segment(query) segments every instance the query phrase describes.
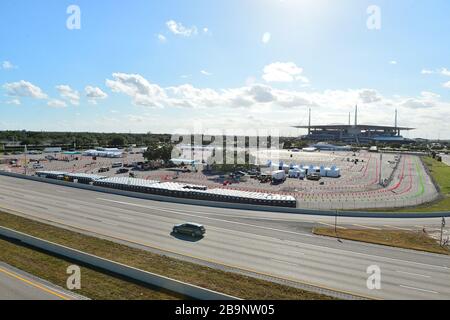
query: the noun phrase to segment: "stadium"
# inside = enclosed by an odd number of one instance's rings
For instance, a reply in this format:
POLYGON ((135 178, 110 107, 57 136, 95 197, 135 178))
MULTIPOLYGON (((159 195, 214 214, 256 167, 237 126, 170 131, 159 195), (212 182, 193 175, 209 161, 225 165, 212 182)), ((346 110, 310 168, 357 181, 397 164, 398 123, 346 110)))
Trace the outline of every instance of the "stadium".
POLYGON ((411 131, 415 128, 401 127, 397 125, 398 114, 396 109, 395 114, 395 126, 367 125, 358 123, 358 108, 356 105, 355 112, 355 120, 353 126, 350 122, 351 116, 349 113, 349 121, 348 125, 311 125, 311 108, 309 111, 309 121, 308 126, 293 126, 295 128, 308 130, 308 134, 301 137, 303 140, 314 141, 328 141, 357 144, 384 143, 398 143, 403 144, 412 143, 413 140, 402 137, 402 131, 411 131))

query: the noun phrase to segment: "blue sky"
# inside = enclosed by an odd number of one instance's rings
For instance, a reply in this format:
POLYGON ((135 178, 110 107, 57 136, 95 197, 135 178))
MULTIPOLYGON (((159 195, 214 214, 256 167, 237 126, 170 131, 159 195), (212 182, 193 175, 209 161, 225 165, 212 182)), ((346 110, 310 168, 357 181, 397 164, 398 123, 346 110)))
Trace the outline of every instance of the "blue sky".
POLYGON ((298 130, 289 129, 290 125, 305 124, 308 108, 313 108, 313 120, 318 123, 345 123, 355 104, 360 105, 360 122, 391 124, 395 108, 399 109, 401 124, 419 128, 408 137, 450 138, 450 44, 448 40, 450 3, 445 0, 421 1, 304 0, 150 1, 139 0, 123 1, 100 0, 92 1, 46 1, 4 0, 0 2, 0 129, 148 132, 170 132, 182 128, 200 127, 236 130, 240 129, 274 127, 286 134, 301 134, 298 130), (69 30, 66 26, 69 5, 77 5, 81 11, 81 29, 69 30), (375 4, 380 10, 380 29, 368 29, 367 22, 372 16, 366 9, 375 4))

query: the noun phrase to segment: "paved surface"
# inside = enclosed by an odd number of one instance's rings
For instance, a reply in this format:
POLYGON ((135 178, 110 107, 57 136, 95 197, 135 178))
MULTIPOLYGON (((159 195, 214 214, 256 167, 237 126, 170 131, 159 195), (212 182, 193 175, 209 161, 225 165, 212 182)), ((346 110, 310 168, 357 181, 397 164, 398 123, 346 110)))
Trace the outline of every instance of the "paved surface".
MULTIPOLYGON (((218 188, 235 189, 247 191, 277 193, 294 196, 298 201, 298 207, 317 209, 352 209, 385 208, 412 206, 435 200, 438 195, 437 191, 425 170, 418 156, 408 155, 402 155, 397 166, 395 160, 396 154, 386 154, 370 153, 366 151, 356 152, 291 152, 287 150, 281 150, 270 153, 250 151, 261 163, 266 164, 269 159, 274 160, 278 158, 286 164, 309 165, 330 167, 334 165, 341 169, 341 178, 322 178, 320 182, 290 178, 280 185, 262 184, 258 180, 245 177, 238 183, 224 187, 223 182, 230 179, 219 175, 206 174, 202 172, 180 173, 170 169, 164 169, 144 172, 134 171, 136 177, 153 180, 164 181, 174 181, 192 184, 204 185, 210 188, 218 188), (386 187, 379 186, 380 178, 384 181, 390 181, 386 187), (357 163, 351 161, 358 159, 357 163)), ((99 158, 94 162, 91 157, 76 156, 79 160, 59 154, 57 158, 62 159, 66 158, 71 161, 47 161, 43 159, 45 155, 29 155, 27 159, 41 160, 45 170, 70 172, 97 173, 100 167, 109 167, 115 162, 131 163, 145 160, 141 154, 125 154, 124 159, 115 159, 99 158)), ((24 168, 3 166, 4 169, 23 174, 24 168)), ((24 164, 23 155, 7 157, 20 159, 19 164, 24 164)), ((116 176, 116 169, 100 175, 116 176)), ((36 170, 28 169, 28 174, 34 174, 36 170)), ((262 167, 263 172, 270 169, 262 167)))
MULTIPOLYGON (((368 297, 388 299, 450 299, 450 257, 348 241, 339 242, 335 240, 311 235, 311 227, 319 225, 333 225, 334 218, 190 206, 131 198, 0 176, 0 206, 61 225, 78 228, 84 232, 93 233, 150 250, 160 250, 192 259, 197 259, 206 263, 244 270, 259 276, 263 275, 296 282, 306 283, 368 297), (188 238, 177 238, 169 234, 173 225, 185 221, 203 223, 207 229, 207 237, 195 242, 188 238), (368 276, 366 268, 374 264, 381 268, 381 290, 368 290, 366 284, 368 276)), ((410 230, 426 228, 431 230, 439 228, 441 219, 379 219, 339 218, 339 226, 344 228, 349 226, 372 229, 390 228, 410 230)))
POLYGON ((71 300, 78 299, 79 297, 63 290, 45 281, 30 275, 20 270, 0 262, 0 300, 71 300))

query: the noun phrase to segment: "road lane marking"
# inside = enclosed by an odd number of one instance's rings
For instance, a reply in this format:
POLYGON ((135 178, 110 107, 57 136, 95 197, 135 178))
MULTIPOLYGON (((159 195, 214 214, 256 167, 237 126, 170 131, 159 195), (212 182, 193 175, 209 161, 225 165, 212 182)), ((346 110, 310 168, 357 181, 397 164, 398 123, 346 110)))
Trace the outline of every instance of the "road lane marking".
MULTIPOLYGON (((332 291, 333 292, 342 293, 367 299, 374 300, 383 300, 381 298, 353 292, 342 289, 338 289, 296 278, 288 276, 276 275, 271 273, 267 273, 263 271, 259 271, 250 267, 246 267, 223 262, 208 258, 196 256, 188 253, 181 252, 166 248, 160 247, 156 245, 140 241, 130 239, 126 237, 114 235, 104 231, 83 226, 70 225, 60 220, 56 219, 53 220, 36 217, 39 219, 60 225, 67 228, 72 229, 74 228, 83 231, 109 237, 109 238, 127 242, 143 246, 163 252, 165 252, 202 261, 239 270, 253 273, 259 275, 266 276, 301 284, 332 291)), ((35 216, 10 209, 4 208, 4 210, 8 210, 14 214, 18 214, 27 217, 35 217, 35 216)), ((343 251, 342 249, 337 251, 343 251)))
POLYGON ((413 290, 424 292, 436 294, 439 294, 439 292, 429 290, 413 287, 408 286, 400 285, 400 287, 408 289, 413 290))
POLYGON ((301 233, 290 231, 273 228, 255 225, 239 222, 220 219, 202 216, 180 212, 173 210, 168 209, 164 209, 156 207, 148 206, 137 204, 101 198, 97 198, 98 200, 116 203, 126 205, 161 211, 181 215, 195 217, 210 220, 240 225, 268 230, 292 234, 305 236, 310 237, 317 237, 314 235, 305 233, 301 233))
POLYGON ((384 225, 384 227, 391 228, 399 230, 408 231, 413 231, 410 229, 404 228, 388 225, 384 225))
POLYGON ((353 226, 359 227, 367 229, 376 230, 381 230, 380 228, 372 227, 367 226, 358 224, 353 224, 353 226))
MULTIPOLYGON (((405 260, 394 258, 368 254, 346 250, 311 244, 305 244, 309 246, 336 252, 343 252, 351 254, 356 255, 364 256, 372 258, 379 258, 388 260, 401 262, 431 267, 443 269, 450 270, 450 268, 446 266, 437 265, 433 265, 419 262, 405 260)), ((97 198, 97 199, 105 201, 122 203, 123 204, 128 204, 132 206, 136 206, 145 208, 150 209, 156 209, 151 207, 137 204, 116 201, 107 199, 97 198)), ((317 236, 300 233, 298 233, 271 228, 264 227, 258 226, 253 226, 255 227, 277 231, 295 234, 300 235, 305 235, 313 237, 317 236)), ((230 222, 230 221, 204 217, 204 218, 213 220, 217 220, 226 222, 231 223, 241 224, 254 227, 251 225, 235 222, 230 222)), ((171 212, 182 215, 183 213, 174 212, 171 210, 160 209, 156 208, 158 210, 166 211, 171 212)), ((299 244, 306 245, 303 243, 299 242, 299 244)), ((188 215, 190 214, 183 214, 188 215)))
POLYGON ((332 228, 337 227, 335 228, 346 230, 347 228, 340 226, 334 226, 336 225, 321 222, 317 222, 317 224, 326 225, 324 226, 334 227, 332 228))
POLYGON ((417 273, 413 273, 401 271, 397 271, 395 272, 400 273, 408 275, 416 276, 420 277, 431 278, 431 276, 418 274, 417 273))
POLYGON ((51 294, 60 298, 64 300, 69 300, 69 298, 65 296, 38 284, 22 277, 17 274, 10 271, 8 271, 0 267, 0 272, 1 272, 25 283, 29 285, 51 294))
POLYGON ((299 264, 286 261, 282 260, 275 259, 271 258, 270 260, 281 263, 290 265, 295 266, 300 266, 299 264))

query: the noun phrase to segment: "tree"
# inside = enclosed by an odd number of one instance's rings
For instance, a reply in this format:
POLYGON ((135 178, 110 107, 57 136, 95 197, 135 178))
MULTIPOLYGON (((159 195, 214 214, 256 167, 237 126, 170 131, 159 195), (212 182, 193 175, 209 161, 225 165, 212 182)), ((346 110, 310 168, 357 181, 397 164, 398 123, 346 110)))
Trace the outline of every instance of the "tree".
POLYGON ((109 143, 109 145, 116 147, 121 147, 125 145, 126 144, 125 139, 123 136, 119 136, 112 138, 109 143))
POLYGON ((167 163, 171 160, 172 154, 173 146, 169 144, 159 144, 155 143, 148 146, 148 148, 146 152, 144 152, 144 158, 150 161, 162 160, 166 163, 167 163))

